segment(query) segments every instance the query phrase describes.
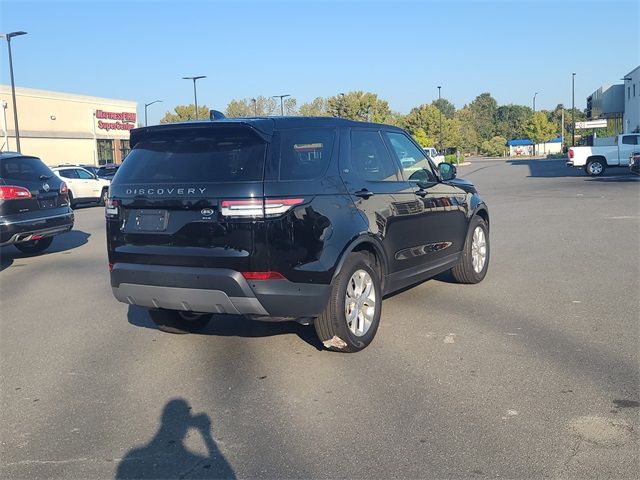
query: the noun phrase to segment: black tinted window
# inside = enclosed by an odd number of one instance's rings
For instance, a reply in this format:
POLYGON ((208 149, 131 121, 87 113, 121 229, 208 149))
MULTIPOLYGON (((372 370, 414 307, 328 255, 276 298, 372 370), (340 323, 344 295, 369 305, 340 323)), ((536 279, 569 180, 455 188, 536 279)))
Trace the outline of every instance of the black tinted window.
POLYGON ((75 178, 79 178, 76 172, 76 169, 62 169, 64 170, 59 170, 60 177, 73 179, 75 178))
POLYGON ((33 157, 15 157, 17 158, 0 159, 0 177, 7 180, 12 180, 35 181, 39 180, 41 176, 51 177, 53 173, 40 159, 33 157))
POLYGON ((280 180, 311 180, 319 178, 326 172, 331 158, 335 137, 335 130, 329 129, 295 129, 283 131, 281 136, 280 175, 280 180))
POLYGON ((354 130, 351 134, 351 148, 350 169, 353 174, 365 180, 372 181, 397 181, 397 171, 393 161, 389 155, 380 135, 378 131, 362 131, 354 130))
POLYGON ((392 150, 401 166, 404 178, 410 180, 436 182, 437 178, 423 150, 419 149, 405 134, 393 132, 385 132, 392 150))
POLYGON ((633 145, 637 145, 637 141, 638 137, 636 136, 631 135, 627 136, 623 136, 622 139, 622 143, 624 144, 633 145))
POLYGON ((224 128, 216 131, 196 132, 189 134, 181 133, 175 136, 168 134, 162 138, 145 140, 138 143, 118 170, 117 181, 121 183, 165 183, 257 181, 262 179, 266 144, 249 130, 224 128))

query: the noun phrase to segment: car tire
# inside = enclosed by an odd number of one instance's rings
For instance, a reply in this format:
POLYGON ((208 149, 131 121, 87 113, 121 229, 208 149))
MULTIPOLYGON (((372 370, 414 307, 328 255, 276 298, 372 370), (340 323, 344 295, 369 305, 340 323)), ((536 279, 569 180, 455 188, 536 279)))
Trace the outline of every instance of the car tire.
POLYGON ((483 280, 486 275, 488 269, 490 257, 490 251, 489 230, 485 220, 478 216, 474 216, 470 222, 461 258, 456 266, 451 269, 451 273, 456 281, 463 284, 476 284, 483 280))
POLYGON ((585 172, 590 176, 600 176, 604 174, 606 167, 606 162, 601 159, 594 159, 587 162, 585 168, 585 172))
POLYGON ((99 203, 100 206, 105 206, 108 198, 108 188, 104 188, 102 191, 101 197, 99 203))
POLYGON ((333 281, 329 300, 324 312, 315 320, 314 324, 318 337, 325 347, 333 351, 348 352, 355 352, 361 350, 370 344, 376 334, 381 316, 382 296, 381 280, 372 257, 368 254, 363 252, 357 252, 349 255, 338 275, 333 281), (348 318, 353 315, 352 321, 348 318))
POLYGON ((45 237, 38 240, 33 240, 28 242, 18 243, 14 244, 15 247, 22 252, 28 254, 35 254, 40 253, 49 247, 52 243, 54 237, 45 237))
POLYGON ((68 194, 69 204, 69 208, 73 209, 75 205, 74 204, 73 199, 73 195, 71 191, 69 189, 68 194))
POLYGON ((205 328, 213 315, 208 313, 200 314, 190 312, 186 312, 174 310, 158 309, 151 309, 149 312, 150 317, 157 326, 159 330, 169 333, 179 334, 194 333, 205 328))

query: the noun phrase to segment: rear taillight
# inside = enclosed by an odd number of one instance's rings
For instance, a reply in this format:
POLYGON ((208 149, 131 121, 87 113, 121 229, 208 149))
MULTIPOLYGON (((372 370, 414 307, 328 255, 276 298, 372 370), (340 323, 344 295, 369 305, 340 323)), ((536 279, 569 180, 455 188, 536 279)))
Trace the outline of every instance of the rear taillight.
POLYGON ((119 217, 119 210, 121 203, 119 200, 109 198, 105 203, 105 216, 108 218, 115 218, 119 217))
POLYGON ((269 199, 223 200, 221 203, 221 214, 226 217, 260 217, 264 216, 269 217, 281 215, 285 213, 294 206, 304 202, 304 198, 282 198, 278 199, 269 199))
POLYGON ((64 182, 62 182, 60 186, 60 194, 68 194, 68 188, 66 183, 64 182))
POLYGON ((574 152, 572 148, 570 148, 568 152, 568 156, 571 160, 572 159, 574 158, 574 152))
POLYGON ((9 200, 28 199, 32 196, 29 190, 23 187, 7 185, 8 186, 0 186, 0 200, 9 200))
POLYGON ((270 271, 263 271, 259 272, 242 272, 242 276, 247 280, 285 280, 284 276, 278 272, 270 271))

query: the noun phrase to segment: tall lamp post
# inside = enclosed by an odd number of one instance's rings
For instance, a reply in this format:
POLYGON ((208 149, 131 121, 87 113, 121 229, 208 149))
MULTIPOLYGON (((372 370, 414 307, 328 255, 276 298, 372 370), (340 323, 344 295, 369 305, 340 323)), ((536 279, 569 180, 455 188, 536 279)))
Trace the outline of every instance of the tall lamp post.
POLYGON ((251 100, 253 105, 254 110, 254 114, 257 118, 257 100, 256 98, 252 98, 251 100))
POLYGON ((538 93, 539 92, 535 92, 535 93, 533 97, 533 113, 537 112, 536 111, 536 97, 538 93))
POLYGON ((0 34, 0 37, 6 38, 8 47, 9 64, 10 70, 10 75, 12 94, 14 121, 16 143, 17 151, 21 153, 18 118, 16 102, 15 86, 12 59, 11 42, 11 38, 18 36, 27 34, 27 32, 21 31, 17 31, 4 34, 0 34))
POLYGON ((439 140, 441 152, 443 150, 442 137, 442 105, 440 104, 441 96, 441 86, 437 86, 438 90, 439 110, 440 116, 439 121, 440 125, 439 130, 440 130, 439 135, 440 139, 439 140))
POLYGON ((280 98, 281 108, 281 116, 284 116, 283 101, 284 98, 292 96, 289 94, 285 94, 287 95, 276 95, 272 97, 275 98, 280 98))
POLYGON ((193 80, 194 93, 195 113, 195 119, 198 119, 198 107, 197 98, 196 81, 199 79, 206 78, 206 76, 194 76, 192 77, 182 77, 182 79, 191 80, 193 80))
POLYGON ((162 100, 156 100, 149 103, 145 103, 144 107, 145 119, 145 126, 147 126, 147 107, 151 105, 160 102, 162 102, 162 100))
POLYGON ((572 73, 572 146, 575 146, 575 77, 576 73, 572 73))

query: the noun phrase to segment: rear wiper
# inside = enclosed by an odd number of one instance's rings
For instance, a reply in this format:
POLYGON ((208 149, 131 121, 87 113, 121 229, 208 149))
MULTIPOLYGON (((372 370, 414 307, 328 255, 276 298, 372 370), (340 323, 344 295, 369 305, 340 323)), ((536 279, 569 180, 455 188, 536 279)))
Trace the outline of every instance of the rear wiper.
POLYGON ((53 177, 49 175, 40 175, 39 178, 40 180, 44 181, 49 179, 53 177))

